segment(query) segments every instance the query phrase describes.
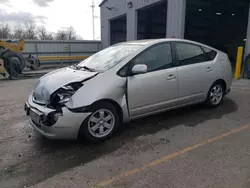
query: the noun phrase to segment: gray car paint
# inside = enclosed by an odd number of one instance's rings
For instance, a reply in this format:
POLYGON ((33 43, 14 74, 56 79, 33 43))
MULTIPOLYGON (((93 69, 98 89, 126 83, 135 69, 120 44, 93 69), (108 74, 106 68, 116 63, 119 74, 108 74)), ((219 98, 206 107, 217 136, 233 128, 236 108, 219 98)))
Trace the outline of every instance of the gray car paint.
POLYGON ((106 99, 111 100, 116 103, 120 106, 123 112, 124 121, 128 121, 128 112, 126 99, 125 95, 126 87, 125 88, 127 79, 122 77, 119 77, 117 74, 114 78, 113 71, 107 71, 106 73, 100 74, 93 78, 85 82, 84 83, 83 87, 80 88, 71 98, 69 102, 65 104, 68 108, 72 109, 91 105, 95 102, 106 99), (83 100, 78 100, 80 99, 85 99, 83 100))
POLYGON ((38 101, 42 101, 47 102, 50 100, 50 95, 56 91, 57 89, 70 83, 79 82, 84 81, 84 80, 92 77, 98 74, 97 72, 89 72, 81 70, 75 70, 71 68, 67 67, 68 68, 64 68, 54 71, 53 71, 44 76, 39 79, 36 85, 34 92, 35 99, 38 101))
MULTIPOLYGON (((129 82, 127 77, 121 77, 117 75, 118 71, 140 53, 152 45, 164 42, 171 42, 176 41, 187 42, 207 47, 214 50, 219 53, 219 61, 218 66, 215 67, 216 71, 215 72, 214 79, 211 79, 209 85, 211 86, 215 79, 224 79, 226 82, 228 87, 227 89, 231 86, 232 80, 231 70, 228 66, 226 57, 226 54, 208 46, 198 43, 191 41, 184 40, 180 39, 161 39, 157 40, 150 40, 127 42, 133 44, 140 44, 143 46, 141 48, 130 55, 118 64, 109 70, 103 73, 100 73, 96 76, 94 75, 98 73, 90 72, 78 71, 68 68, 61 69, 48 74, 41 78, 34 92, 42 93, 43 92, 41 88, 46 91, 48 96, 55 91, 66 84, 78 81, 82 81, 88 78, 92 78, 84 82, 82 87, 74 93, 69 102, 64 105, 68 108, 71 109, 88 106, 96 102, 103 100, 107 100, 112 101, 118 105, 121 109, 123 113, 123 122, 126 122, 132 119, 139 117, 147 116, 154 113, 174 108, 175 107, 186 106, 176 103, 176 106, 165 106, 168 102, 167 100, 164 105, 157 105, 160 106, 164 106, 164 109, 147 109, 150 110, 146 112, 143 103, 137 112, 136 112, 135 116, 131 115, 130 110, 129 101, 135 101, 140 100, 140 96, 132 96, 127 95, 129 82), (129 98, 133 97, 133 99, 129 98)), ((130 90, 132 91, 138 89, 134 85, 130 90)), ((146 107, 148 108, 153 107, 158 104, 153 105, 146 107)), ((204 99, 200 100, 203 101, 207 98, 204 94, 204 99)), ((186 105, 193 104, 191 102, 186 105)), ((40 108, 42 112, 44 108, 40 108)), ((147 86, 144 84, 145 88, 147 86)), ((209 88, 207 86, 207 91, 209 88)))

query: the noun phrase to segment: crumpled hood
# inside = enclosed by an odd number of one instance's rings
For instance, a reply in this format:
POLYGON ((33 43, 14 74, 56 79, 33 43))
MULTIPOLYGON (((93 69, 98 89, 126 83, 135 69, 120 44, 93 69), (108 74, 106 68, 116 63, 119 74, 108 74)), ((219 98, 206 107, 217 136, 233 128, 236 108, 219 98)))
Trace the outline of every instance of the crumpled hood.
POLYGON ((46 102, 50 100, 50 95, 63 86, 64 86, 70 83, 76 82, 80 82, 92 77, 98 74, 97 72, 91 72, 79 70, 75 70, 67 67, 68 68, 64 68, 53 71, 45 75, 39 79, 35 87, 33 95, 34 95, 35 100, 42 102, 46 102))

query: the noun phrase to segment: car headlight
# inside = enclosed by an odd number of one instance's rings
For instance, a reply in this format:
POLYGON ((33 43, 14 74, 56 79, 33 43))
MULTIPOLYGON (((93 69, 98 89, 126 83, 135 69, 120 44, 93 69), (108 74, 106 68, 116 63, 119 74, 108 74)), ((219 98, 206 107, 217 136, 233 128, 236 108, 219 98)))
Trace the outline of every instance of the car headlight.
POLYGON ((83 86, 83 84, 78 82, 76 83, 72 83, 62 87, 55 92, 52 96, 51 101, 51 105, 54 107, 58 106, 59 103, 59 107, 60 106, 70 101, 70 99, 75 92, 81 87, 83 86))
POLYGON ((68 102, 69 102, 71 96, 67 94, 68 95, 62 94, 58 94, 58 95, 60 98, 59 104, 64 104, 68 102))
POLYGON ((64 104, 68 102, 69 102, 70 99, 72 95, 71 95, 67 93, 62 93, 64 94, 58 94, 58 95, 60 99, 58 103, 60 104, 64 104))
POLYGON ((75 92, 76 90, 70 85, 66 85, 68 86, 64 86, 61 88, 61 92, 58 93, 57 95, 58 95, 60 100, 59 101, 58 103, 60 104, 64 104, 68 102, 69 102, 69 101, 71 97, 75 92))

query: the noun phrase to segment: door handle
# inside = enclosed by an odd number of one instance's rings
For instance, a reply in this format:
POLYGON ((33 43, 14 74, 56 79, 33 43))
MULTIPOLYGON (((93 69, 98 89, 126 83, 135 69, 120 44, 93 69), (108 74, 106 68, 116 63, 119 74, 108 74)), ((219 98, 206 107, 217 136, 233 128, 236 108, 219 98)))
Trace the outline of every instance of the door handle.
POLYGON ((213 68, 209 67, 208 66, 206 70, 208 71, 206 72, 209 72, 213 71, 213 68))
POLYGON ((170 74, 167 78, 167 80, 174 80, 176 77, 172 74, 170 74))

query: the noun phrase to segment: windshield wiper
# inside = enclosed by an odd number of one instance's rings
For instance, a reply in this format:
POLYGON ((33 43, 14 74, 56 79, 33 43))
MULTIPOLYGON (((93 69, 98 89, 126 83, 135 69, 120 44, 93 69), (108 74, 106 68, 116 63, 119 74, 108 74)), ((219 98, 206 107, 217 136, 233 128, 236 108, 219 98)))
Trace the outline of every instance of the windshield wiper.
POLYGON ((95 70, 86 66, 79 66, 75 67, 79 70, 79 69, 83 69, 82 68, 87 70, 91 72, 95 72, 95 70))

